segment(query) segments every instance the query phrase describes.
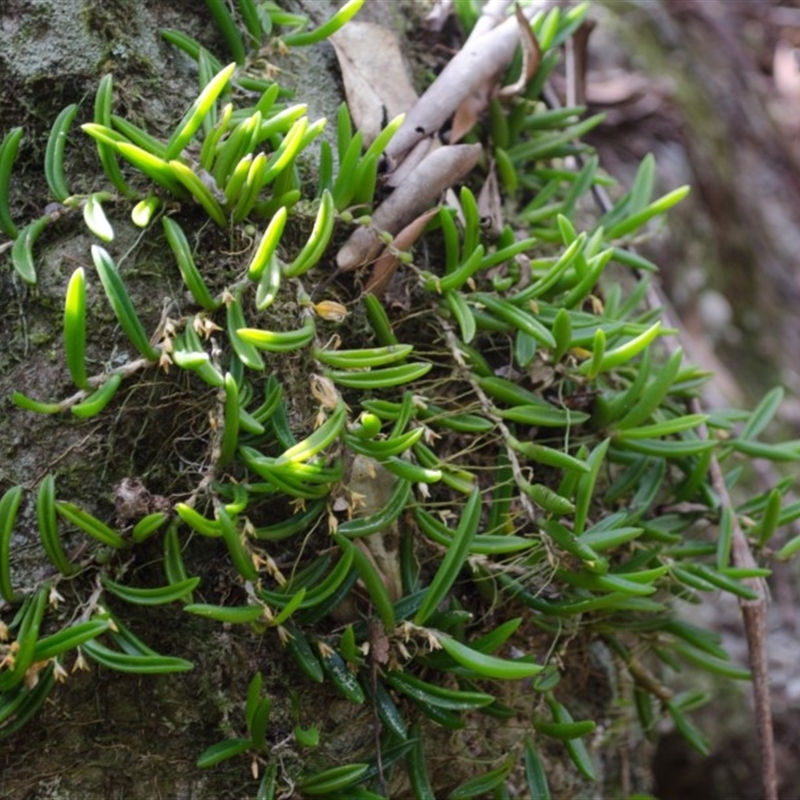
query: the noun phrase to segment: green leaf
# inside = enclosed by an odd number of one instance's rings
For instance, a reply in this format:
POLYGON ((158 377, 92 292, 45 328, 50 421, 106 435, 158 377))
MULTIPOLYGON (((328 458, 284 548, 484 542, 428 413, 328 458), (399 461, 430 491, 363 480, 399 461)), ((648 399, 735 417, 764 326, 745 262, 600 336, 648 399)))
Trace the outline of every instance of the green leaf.
POLYGON ((260 750, 266 749, 266 731, 272 707, 272 702, 271 698, 265 697, 259 699, 256 704, 251 720, 248 725, 254 747, 260 750))
POLYGON ((740 440, 748 440, 756 438, 769 424, 772 420, 777 412, 782 402, 784 395, 783 387, 777 386, 765 395, 751 415, 740 435, 740 440))
POLYGON ((104 242, 111 242, 114 238, 114 231, 108 220, 102 207, 101 200, 109 196, 105 193, 93 193, 87 199, 84 206, 84 219, 88 229, 104 242))
POLYGON ((242 35, 238 26, 235 22, 224 0, 206 0, 206 4, 224 40, 237 64, 243 64, 246 57, 246 52, 242 35))
POLYGON ((627 428, 616 435, 616 440, 659 438, 694 429, 708 421, 708 415, 702 414, 692 414, 661 422, 650 425, 633 428, 627 428))
POLYGON ((794 537, 790 540, 782 547, 778 551, 775 555, 775 558, 780 561, 787 560, 796 554, 800 549, 800 535, 794 537))
POLYGON ((82 644, 82 649, 97 663, 114 670, 134 674, 168 674, 187 671, 194 668, 192 662, 180 658, 147 653, 137 655, 110 649, 92 639, 82 644))
POLYGON ((193 103, 175 130, 167 145, 164 157, 167 161, 177 158, 185 147, 202 125, 205 118, 210 112, 214 103, 226 86, 236 68, 236 64, 229 64, 212 79, 193 103))
POLYGON ((467 781, 452 791, 448 796, 448 800, 468 800, 469 798, 484 797, 491 791, 504 783, 514 766, 515 760, 511 755, 501 766, 491 771, 467 781))
POLYGON ((74 382, 80 389, 88 389, 89 385, 86 372, 85 353, 86 331, 86 302, 85 273, 83 267, 78 267, 74 272, 69 282, 65 299, 64 322, 64 344, 68 368, 74 382))
POLYGON ((652 194, 655 174, 655 160, 652 153, 648 153, 640 164, 635 178, 629 193, 629 211, 634 214, 640 212, 646 208, 652 194))
POLYGON ((57 414, 64 410, 62 403, 49 403, 38 401, 28 397, 21 392, 15 391, 12 394, 10 399, 15 405, 26 410, 37 413, 50 414, 57 414))
POLYGON ((476 650, 450 637, 440 635, 439 640, 442 647, 456 662, 482 676, 504 680, 516 680, 533 676, 541 672, 542 667, 529 661, 502 659, 476 650))
POLYGON ((0 146, 0 228, 9 238, 14 239, 18 236, 19 230, 11 217, 10 202, 10 185, 14 163, 16 158, 19 146, 24 134, 22 127, 14 127, 7 132, 0 146))
POLYGON ((632 214, 622 221, 606 230, 607 239, 616 239, 631 233, 639 228, 654 217, 664 213, 685 198, 690 190, 690 186, 682 186, 669 193, 640 211, 632 214))
POLYGON ((22 499, 23 486, 16 486, 7 490, 0 500, 0 594, 7 603, 13 603, 16 598, 11 579, 10 552, 10 544, 14 525, 19 507, 22 499))
POLYGON ((92 257, 108 299, 123 330, 139 352, 147 359, 151 361, 157 361, 160 354, 158 349, 152 346, 132 303, 131 299, 113 261, 108 253, 101 247, 94 245, 92 249, 92 257))
POLYGON ((532 738, 529 733, 525 738, 524 755, 525 776, 528 790, 530 794, 530 800, 551 800, 551 796, 547 780, 547 775, 536 751, 533 742, 532 738))
POLYGON ((579 369, 580 373, 592 377, 603 372, 616 368, 629 361, 649 346, 661 334, 661 322, 659 321, 635 338, 612 350, 604 352, 596 365, 594 357, 588 362, 584 362, 579 369))
POLYGON ((355 763, 334 767, 315 774, 298 782, 297 787, 306 794, 312 796, 320 796, 349 787, 358 782, 369 769, 369 765, 365 763, 355 763))
POLYGON ((215 311, 221 303, 212 297, 204 280, 194 261, 188 241, 183 231, 177 222, 166 216, 161 219, 166 238, 175 257, 184 282, 197 303, 207 311, 215 311))
POLYGON ((752 673, 748 670, 740 667, 726 659, 720 659, 682 644, 677 643, 672 646, 672 651, 676 653, 691 664, 712 673, 736 680, 743 680, 748 681, 752 680, 752 673))
POLYGON ((189 578, 177 583, 155 588, 143 588, 127 586, 116 582, 103 575, 102 582, 104 587, 113 594, 131 604, 148 606, 166 604, 180 599, 194 590, 200 582, 200 577, 189 578))
POLYGON ((689 744, 703 756, 708 756, 710 752, 709 743, 703 734, 687 719, 682 710, 674 701, 670 700, 666 702, 667 709, 675 724, 677 730, 689 744))
POLYGON ((427 590, 425 598, 414 619, 415 625, 422 625, 435 610, 445 597, 455 581, 465 562, 480 522, 481 508, 480 490, 474 487, 464 508, 452 545, 448 550, 427 590))
POLYGON ((25 282, 31 284, 36 284, 37 279, 33 253, 33 247, 37 239, 52 220, 50 216, 46 215, 30 223, 20 230, 12 245, 11 258, 13 267, 25 282))
POLYGON ((553 722, 541 720, 534 720, 534 727, 539 733, 563 741, 579 738, 593 732, 596 728, 596 723, 591 720, 585 720, 574 722, 553 722))
POLYGON ((253 743, 251 739, 239 738, 233 738, 215 744, 206 749, 197 760, 197 767, 202 768, 207 768, 245 752, 252 747, 253 743))
POLYGON ((589 512, 589 508, 598 476, 610 444, 610 439, 605 439, 595 447, 586 460, 589 472, 580 476, 577 487, 575 502, 574 533, 578 536, 583 533, 589 512))
POLYGON ((766 444, 749 440, 736 439, 730 442, 733 449, 752 458, 760 458, 776 462, 794 462, 800 460, 800 441, 796 440, 779 444, 766 444))
POLYGON ((624 449, 636 453, 668 459, 677 459, 701 455, 718 447, 718 442, 711 440, 706 440, 695 438, 672 440, 648 439, 632 439, 624 441, 624 449))
POLYGON ((75 504, 67 501, 56 501, 55 506, 58 514, 102 543, 115 548, 121 548, 125 546, 126 542, 117 532, 101 521, 75 504))
MULTIPOLYGON (((565 746, 570 757, 579 772, 589 780, 593 781, 597 780, 594 764, 582 739, 578 738, 573 738, 565 740, 565 746)), ((561 724, 574 724, 574 720, 566 707, 550 696, 548 700, 554 721, 561 724)))
POLYGON ((310 32, 292 34, 282 37, 284 44, 290 47, 310 45, 326 39, 338 30, 358 12, 365 0, 348 0, 333 16, 322 25, 310 32))
POLYGON ((95 638, 109 628, 109 621, 96 619, 85 622, 75 624, 63 629, 57 633, 41 638, 36 644, 33 655, 34 661, 45 661, 59 656, 65 652, 79 646, 89 640, 95 638))

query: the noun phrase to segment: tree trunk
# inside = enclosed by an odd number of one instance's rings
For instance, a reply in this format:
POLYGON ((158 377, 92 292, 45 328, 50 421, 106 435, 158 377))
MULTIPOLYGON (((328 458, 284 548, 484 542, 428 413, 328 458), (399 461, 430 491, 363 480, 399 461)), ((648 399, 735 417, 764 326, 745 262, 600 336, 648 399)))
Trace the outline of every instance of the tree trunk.
MULTIPOLYGON (((72 657, 64 664, 70 675, 22 732, 2 745, 0 796, 15 800, 39 798, 240 798, 254 796, 257 786, 243 757, 206 771, 195 766, 203 749, 229 736, 250 676, 260 668, 274 701, 275 742, 285 739, 294 725, 287 689, 296 670, 273 635, 262 640, 176 612, 141 615, 128 623, 153 649, 194 660, 196 669, 183 675, 131 676, 96 667, 73 671, 72 657)), ((76 266, 91 268, 88 232, 76 215, 64 215, 36 243, 37 287, 26 287, 11 268, 6 253, 0 280, 3 346, 0 352, 0 396, 2 401, 0 488, 35 485, 46 472, 55 472, 58 498, 73 500, 109 523, 115 520, 115 486, 124 478, 141 476, 155 495, 170 496, 185 490, 182 465, 203 454, 186 435, 186 422, 195 417, 198 437, 206 431, 206 416, 215 403, 207 391, 188 403, 185 398, 199 387, 164 378, 136 380, 106 421, 80 423, 70 414, 44 418, 12 406, 7 398, 16 390, 41 399, 66 397, 74 391, 64 364, 61 331, 65 285, 76 266)), ((67 145, 67 178, 75 194, 104 186, 94 146, 76 126, 92 119, 92 101, 101 75, 112 72, 115 86, 114 111, 158 136, 172 128, 198 92, 195 62, 159 37, 159 28, 170 27, 192 35, 220 53, 225 50, 202 2, 142 3, 135 0, 11 0, 0 7, 0 135, 19 124, 26 130, 14 173, 12 204, 17 219, 35 219, 45 212, 48 194, 42 168, 46 136, 57 113, 70 102, 82 104, 67 145)), ((313 117, 334 117, 340 98, 331 47, 308 50, 287 72, 313 117)), ((153 248, 132 267, 136 308, 147 326, 158 324, 174 264, 153 248)), ((103 358, 122 363, 135 355, 118 329, 99 287, 89 284, 89 356, 98 372, 103 358)), ((34 506, 26 502, 18 519, 12 547, 14 588, 26 591, 49 575, 37 536, 34 506)), ((346 731, 336 738, 343 752, 360 749, 373 740, 369 715, 350 719, 348 704, 327 696, 316 700, 321 729, 335 723, 346 731)), ((112 251, 117 258, 136 242, 139 232, 117 208, 107 209, 117 234, 112 251)), ((70 581, 57 585, 68 607, 76 597, 70 581)), ((196 564, 212 582, 218 567, 204 555, 205 563, 196 564)), ((67 542, 69 555, 80 562, 80 535, 67 542)), ((10 623, 10 608, 4 608, 2 620, 10 623)), ((315 4, 314 13, 329 13, 315 4)))

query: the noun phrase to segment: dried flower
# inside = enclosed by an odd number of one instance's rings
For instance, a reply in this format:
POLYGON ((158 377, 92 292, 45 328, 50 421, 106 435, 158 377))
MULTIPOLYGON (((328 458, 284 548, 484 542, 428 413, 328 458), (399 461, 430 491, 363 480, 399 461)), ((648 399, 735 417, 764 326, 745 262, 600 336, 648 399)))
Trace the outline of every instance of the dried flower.
POLYGON ((349 314, 348 310, 343 304, 333 301, 325 300, 313 305, 315 313, 324 320, 335 322, 343 322, 349 314))

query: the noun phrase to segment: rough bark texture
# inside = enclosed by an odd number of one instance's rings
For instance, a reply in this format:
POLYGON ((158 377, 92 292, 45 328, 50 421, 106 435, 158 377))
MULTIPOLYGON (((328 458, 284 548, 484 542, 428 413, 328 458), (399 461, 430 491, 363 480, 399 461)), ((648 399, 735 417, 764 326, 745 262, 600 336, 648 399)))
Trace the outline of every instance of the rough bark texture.
MULTIPOLYGON (((797 11, 773 3, 721 2, 688 3, 675 1, 648 4, 606 3, 596 9, 600 25, 590 39, 591 67, 588 92, 589 104, 608 115, 597 139, 606 168, 624 181, 646 153, 654 152, 663 189, 688 182, 693 192, 670 219, 671 234, 656 250, 669 291, 682 312, 689 331, 707 338, 750 402, 779 381, 796 391, 798 380, 796 364, 798 283, 797 266, 800 185, 797 175, 798 88, 795 63, 793 80, 776 81, 774 61, 778 44, 796 45, 799 33, 797 11)), ((797 416, 794 404, 784 412, 797 416)))
MULTIPOLYGON (((39 798, 243 798, 256 792, 245 758, 209 771, 196 769, 197 756, 209 745, 226 737, 228 717, 239 719, 241 708, 231 708, 228 693, 241 698, 252 673, 261 668, 274 699, 275 742, 284 741, 294 727, 287 688, 297 672, 273 637, 261 643, 191 619, 177 611, 166 616, 142 614, 132 625, 157 649, 196 660, 197 668, 187 675, 141 678, 96 669, 74 673, 21 735, 3 745, 0 772, 0 797, 17 800, 39 798)), ((0 354, 0 395, 2 402, 0 489, 17 484, 33 487, 48 470, 56 473, 60 496, 78 501, 103 519, 114 520, 114 485, 125 476, 143 476, 151 491, 168 496, 186 489, 183 465, 203 456, 189 436, 179 442, 187 428, 204 431, 214 395, 192 386, 155 378, 135 381, 105 421, 82 424, 67 416, 41 417, 17 410, 7 399, 14 389, 45 399, 72 394, 61 347, 61 318, 66 281, 77 266, 90 268, 90 238, 78 214, 57 221, 37 245, 38 286, 29 288, 16 278, 5 253, 0 282, 1 332, 5 343, 0 354)), ((17 124, 26 130, 15 173, 11 199, 18 220, 41 216, 48 197, 41 165, 49 126, 62 106, 75 101, 82 105, 67 150, 67 173, 74 193, 97 188, 102 181, 93 147, 76 126, 91 119, 96 82, 107 70, 115 74, 115 111, 156 134, 170 130, 198 91, 194 63, 158 36, 159 28, 172 27, 194 36, 219 53, 226 52, 202 2, 144 3, 121 0, 11 0, 0 5, 0 136, 17 124)), ((284 62, 284 85, 293 85, 308 105, 310 118, 333 117, 341 97, 331 47, 309 48, 294 63, 284 62)), ((151 247, 123 267, 145 325, 156 325, 176 279, 162 248, 151 247)), ((134 355, 118 329, 98 285, 89 288, 89 357, 123 362, 134 355)), ((22 508, 12 544, 13 574, 17 588, 28 589, 48 573, 37 538, 34 508, 22 508)), ((352 706, 323 695, 316 701, 320 727, 337 727, 336 747, 348 756, 373 742, 368 711, 351 720, 352 706)), ((127 220, 127 211, 108 209, 117 234, 112 250, 117 259, 134 244, 139 233, 127 220)), ((215 562, 194 563, 212 581, 215 562)), ((398 23, 393 7, 381 8, 386 24, 398 23)), ((314 16, 330 13, 327 4, 310 4, 314 16)), ((68 583, 58 587, 71 600, 68 583)))

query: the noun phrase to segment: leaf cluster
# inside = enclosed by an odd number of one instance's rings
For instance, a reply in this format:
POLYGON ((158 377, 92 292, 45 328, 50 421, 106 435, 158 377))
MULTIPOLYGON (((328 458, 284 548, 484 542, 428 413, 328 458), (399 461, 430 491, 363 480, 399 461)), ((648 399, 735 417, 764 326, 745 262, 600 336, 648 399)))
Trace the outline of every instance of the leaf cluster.
MULTIPOLYGON (((0 738, 14 735, 42 707, 72 654, 113 670, 149 675, 193 669, 187 659, 154 651, 109 607, 181 604, 185 613, 273 637, 299 669, 297 684, 326 684, 352 704, 372 703, 381 725, 380 752, 363 761, 314 769, 276 755, 269 725, 272 703, 257 672, 246 691, 243 734, 210 747, 197 761, 204 768, 246 752, 264 768, 259 797, 271 797, 286 779, 308 796, 382 797, 385 778, 404 771, 417 798, 440 796, 428 770, 427 726, 461 731, 474 714, 488 721, 526 717, 518 744, 496 758, 496 766, 449 790, 451 798, 508 797, 507 779, 518 768, 532 797, 550 797, 539 751, 542 741, 561 741, 580 775, 595 780, 592 734, 603 720, 574 720, 559 693, 563 660, 552 655, 561 642, 602 640, 629 678, 631 705, 646 735, 665 714, 697 750, 708 745, 686 714, 706 698, 675 694, 647 672, 641 656, 679 672, 685 664, 738 680, 750 674, 732 663, 716 635, 681 619, 676 602, 700 604, 719 589, 746 599, 769 570, 731 565, 733 514, 765 555, 775 530, 800 516, 800 506, 782 503, 789 481, 733 510, 722 509, 708 474, 713 454, 736 482, 743 457, 797 462, 800 446, 758 441, 780 404, 781 390, 772 391, 751 415, 690 413, 686 404, 707 376, 660 346, 670 332, 642 301, 653 266, 627 249, 632 237, 685 196, 684 188, 652 201, 654 161, 645 158, 632 187, 607 214, 579 231, 578 216, 593 188, 610 182, 581 138, 598 120, 580 120, 583 109, 544 110, 538 92, 580 14, 553 9, 533 22, 545 55, 534 83, 507 109, 494 102, 482 137, 501 177, 512 222, 494 237, 483 228, 474 191, 461 187, 458 211, 442 205, 425 235, 435 259, 407 267, 412 312, 395 315, 373 294, 313 302, 319 264, 329 258, 336 231, 364 223, 351 211, 373 206, 379 157, 400 121, 393 122, 365 152, 344 105, 337 119, 337 152, 321 143, 317 184, 303 184, 297 166, 326 123, 308 121, 304 104, 284 105, 279 84, 254 84, 237 64, 276 25, 302 24, 271 5, 239 1, 242 29, 223 3, 207 3, 236 61, 226 67, 182 33, 163 34, 197 60, 201 93, 165 143, 112 113, 112 77, 101 80, 89 134, 112 189, 72 197, 64 172, 64 147, 77 108, 67 107, 54 124, 45 164, 51 195, 68 208, 81 208, 88 228, 105 245, 115 240, 102 203, 126 203, 146 236, 166 241, 188 296, 177 317, 153 332, 142 322, 114 257, 99 243, 91 251, 97 281, 139 359, 92 377, 87 360, 87 273, 80 267, 71 276, 64 299, 64 355, 77 394, 48 403, 15 392, 13 402, 29 411, 91 418, 103 414, 123 384, 172 367, 216 391, 215 424, 207 438, 206 474, 189 497, 122 530, 58 495, 56 475, 46 475, 34 494, 13 486, 0 498, 0 595, 15 613, 6 626, 0 666, 0 738), (16 593, 11 568, 11 540, 22 501, 34 503, 39 537, 55 574, 29 595, 16 593), (220 288, 206 260, 189 244, 208 218, 225 231, 264 226, 233 279, 220 288), (223 549, 234 576, 226 601, 188 571, 183 552, 190 541, 223 549), (79 619, 45 635, 60 581, 97 575, 99 588, 79 619), (159 541, 162 576, 156 587, 132 585, 118 568, 129 552, 159 541), (94 546, 93 556, 76 563, 63 547, 64 530, 80 531, 94 546), (520 705, 502 685, 529 680, 536 700, 520 705), (313 220, 309 236, 296 247, 285 234, 303 217, 313 220), (394 561, 381 560, 379 543, 393 536, 397 543, 394 561), (176 214, 173 198, 196 203, 203 214, 176 214), (311 392, 317 420, 297 422, 311 392), (250 106, 234 107, 241 89, 256 97, 250 106), (613 270, 635 278, 627 293, 613 270), (715 541, 699 532, 710 525, 719 531, 715 541), (276 567, 277 553, 291 570, 276 567)), ((11 263, 24 281, 36 281, 34 245, 50 216, 16 227, 6 194, 22 130, 15 127, 0 147, 0 226, 13 241, 11 263)), ((321 28, 284 35, 287 47, 314 43, 342 25, 362 3, 350 2, 321 28)), ((320 731, 301 727, 298 710, 295 742, 310 751, 319 745, 320 731)), ((796 540, 777 553, 782 559, 800 548, 796 540)))

